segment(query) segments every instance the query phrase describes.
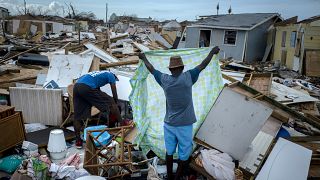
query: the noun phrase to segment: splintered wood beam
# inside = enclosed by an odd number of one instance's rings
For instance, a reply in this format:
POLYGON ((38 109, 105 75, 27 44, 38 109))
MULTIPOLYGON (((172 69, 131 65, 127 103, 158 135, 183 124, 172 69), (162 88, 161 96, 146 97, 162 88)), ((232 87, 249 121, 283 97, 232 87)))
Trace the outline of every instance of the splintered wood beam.
POLYGON ((128 61, 124 61, 109 63, 100 64, 100 68, 107 68, 120 66, 129 65, 138 64, 139 62, 139 60, 130 60, 128 61))

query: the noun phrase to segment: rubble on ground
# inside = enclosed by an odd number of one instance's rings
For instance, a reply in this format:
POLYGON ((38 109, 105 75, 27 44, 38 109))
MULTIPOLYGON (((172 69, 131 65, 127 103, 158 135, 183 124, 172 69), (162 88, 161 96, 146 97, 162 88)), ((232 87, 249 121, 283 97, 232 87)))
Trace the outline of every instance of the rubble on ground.
MULTIPOLYGON (((75 31, 47 34, 37 32, 20 35, 6 34, 5 40, 0 46, 0 130, 5 132, 0 141, 0 170, 6 173, 3 177, 34 179, 52 178, 65 179, 74 179, 91 175, 113 178, 160 179, 166 177, 166 170, 164 164, 154 152, 145 153, 136 144, 138 135, 142 129, 138 129, 137 122, 134 118, 130 101, 132 89, 130 81, 142 65, 139 62, 139 53, 151 51, 168 52, 177 47, 170 31, 182 31, 175 21, 164 26, 165 32, 152 27, 142 27, 132 24, 126 29, 120 31, 103 27, 80 33, 75 31), (92 118, 86 121, 86 125, 96 127, 85 132, 86 145, 84 149, 79 150, 75 148, 73 122, 73 109, 71 85, 83 74, 99 70, 108 70, 114 72, 120 80, 117 84, 121 106, 121 114, 125 120, 113 128, 99 127, 106 124, 105 119, 96 108, 92 108, 92 118), (48 146, 52 132, 57 129, 61 130, 64 152, 62 159, 54 160, 48 146)), ((212 103, 203 119, 203 124, 199 124, 199 130, 195 135, 196 147, 192 154, 190 165, 198 179, 226 178, 247 179, 253 178, 265 179, 267 172, 283 171, 294 176, 304 174, 310 178, 319 178, 320 136, 320 78, 302 75, 283 66, 279 67, 272 62, 264 62, 253 64, 239 62, 230 57, 219 61, 218 69, 225 85, 212 103), (285 167, 281 167, 280 160, 299 165, 297 172, 287 172, 285 167), (215 123, 224 128, 211 131, 215 123), (290 158, 303 155, 302 161, 290 158), (223 161, 219 168, 211 165, 223 161), (286 146, 289 150, 283 150, 280 146, 286 146), (280 151, 279 160, 274 159, 280 151), (222 174, 214 174, 221 169, 222 174), (275 161, 275 168, 270 161, 275 161), (248 125, 241 126, 245 121, 248 125)), ((101 89, 111 96, 111 90, 108 86, 101 89)))

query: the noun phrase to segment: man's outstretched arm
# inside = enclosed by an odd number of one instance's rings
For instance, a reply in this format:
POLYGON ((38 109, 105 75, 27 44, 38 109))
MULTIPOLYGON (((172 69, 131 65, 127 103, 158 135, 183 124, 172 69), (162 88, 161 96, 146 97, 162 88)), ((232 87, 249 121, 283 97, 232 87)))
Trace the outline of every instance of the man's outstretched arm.
POLYGON ((140 53, 139 56, 139 57, 144 63, 147 68, 151 74, 153 74, 155 70, 152 64, 149 62, 144 53, 140 53))
POLYGON ((219 53, 220 50, 218 46, 217 46, 213 48, 210 52, 208 56, 202 61, 200 65, 197 66, 197 68, 201 71, 207 67, 207 66, 210 62, 213 56, 214 55, 218 53, 219 53))

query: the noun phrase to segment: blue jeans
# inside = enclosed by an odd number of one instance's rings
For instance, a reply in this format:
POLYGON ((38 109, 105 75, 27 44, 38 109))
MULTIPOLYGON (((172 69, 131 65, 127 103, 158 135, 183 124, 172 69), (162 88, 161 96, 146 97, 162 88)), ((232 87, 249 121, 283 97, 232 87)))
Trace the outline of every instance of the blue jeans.
POLYGON ((178 151, 179 159, 183 161, 184 161, 188 160, 190 155, 192 151, 192 147, 193 143, 192 138, 193 125, 179 126, 171 126, 166 123, 164 123, 164 136, 165 142, 166 152, 168 155, 172 155, 175 153, 177 145, 178 145, 178 151))

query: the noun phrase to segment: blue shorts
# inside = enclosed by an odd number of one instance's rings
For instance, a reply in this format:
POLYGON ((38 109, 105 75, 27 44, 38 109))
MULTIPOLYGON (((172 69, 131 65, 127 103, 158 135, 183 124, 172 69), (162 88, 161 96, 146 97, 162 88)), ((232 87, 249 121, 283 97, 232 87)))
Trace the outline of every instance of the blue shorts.
POLYGON ((188 160, 190 155, 192 151, 193 142, 192 137, 193 129, 193 125, 181 126, 171 126, 166 123, 164 123, 164 136, 165 142, 166 152, 168 155, 172 155, 175 153, 177 145, 178 145, 178 149, 179 159, 183 161, 188 160))

